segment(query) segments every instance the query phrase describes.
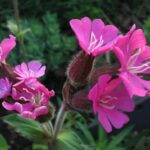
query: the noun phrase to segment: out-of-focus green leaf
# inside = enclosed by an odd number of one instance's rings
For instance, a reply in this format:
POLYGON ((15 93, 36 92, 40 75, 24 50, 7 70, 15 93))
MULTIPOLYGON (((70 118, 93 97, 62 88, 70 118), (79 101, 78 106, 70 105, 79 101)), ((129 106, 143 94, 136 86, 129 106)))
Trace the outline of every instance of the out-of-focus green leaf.
POLYGON ((89 144, 90 145, 95 145, 95 142, 93 137, 87 127, 87 126, 79 122, 76 123, 77 128, 78 126, 81 131, 83 135, 87 140, 87 141, 89 144))
POLYGON ((106 145, 108 140, 106 134, 106 133, 102 127, 103 126, 99 125, 99 129, 98 132, 99 132, 98 136, 99 134, 97 146, 97 150, 100 149, 104 150, 102 149, 104 149, 106 145))
POLYGON ((65 132, 61 132, 58 136, 55 142, 54 141, 54 146, 52 142, 51 146, 52 148, 54 150, 87 150, 86 147, 84 148, 82 140, 80 138, 75 132, 71 131, 63 131, 65 132))
POLYGON ((0 150, 8 150, 8 146, 6 141, 2 135, 0 135, 0 150))
POLYGON ((27 138, 33 141, 39 141, 37 142, 41 141, 40 142, 44 141, 44 142, 48 141, 50 137, 49 138, 49 133, 45 133, 44 130, 37 121, 28 119, 25 119, 16 114, 13 114, 3 117, 3 121, 13 127, 16 131, 17 132, 19 133, 26 138, 27 138))
POLYGON ((17 35, 18 31, 18 28, 16 22, 13 20, 8 20, 7 23, 7 25, 6 25, 9 30, 14 34, 17 35))
POLYGON ((121 141, 124 140, 125 137, 130 133, 133 128, 133 126, 130 126, 128 127, 123 130, 117 135, 116 134, 108 144, 105 149, 110 150, 116 150, 116 149, 118 145, 118 143, 119 145, 121 141))
POLYGON ((32 149, 35 150, 48 150, 48 144, 38 144, 34 143, 32 146, 32 149))

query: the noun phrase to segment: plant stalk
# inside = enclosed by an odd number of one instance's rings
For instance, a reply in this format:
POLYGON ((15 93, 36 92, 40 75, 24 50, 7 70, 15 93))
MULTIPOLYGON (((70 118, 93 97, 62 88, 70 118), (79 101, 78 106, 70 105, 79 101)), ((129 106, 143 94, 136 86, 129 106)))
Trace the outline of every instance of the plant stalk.
POLYGON ((24 43, 24 38, 21 34, 20 18, 19 11, 18 0, 14 0, 12 1, 13 3, 14 12, 16 20, 16 22, 18 31, 18 35, 19 41, 18 39, 20 47, 20 48, 22 51, 23 56, 23 60, 26 61, 26 53, 24 43))
POLYGON ((54 140, 56 138, 59 132, 62 128, 66 115, 65 106, 66 105, 64 101, 63 102, 59 111, 57 115, 57 116, 54 128, 54 140))

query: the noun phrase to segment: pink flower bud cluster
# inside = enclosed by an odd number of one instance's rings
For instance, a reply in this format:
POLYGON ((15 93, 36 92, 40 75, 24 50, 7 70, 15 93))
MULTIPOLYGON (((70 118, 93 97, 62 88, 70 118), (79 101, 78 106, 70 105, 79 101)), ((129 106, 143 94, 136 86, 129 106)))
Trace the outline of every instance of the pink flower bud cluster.
POLYGON ((116 128, 120 128, 129 121, 129 119, 125 112, 133 112, 135 105, 133 99, 132 101, 133 96, 149 96, 150 90, 150 81, 144 79, 144 74, 150 75, 150 46, 147 45, 146 38, 142 29, 136 29, 135 25, 133 25, 128 33, 124 35, 120 34, 118 29, 113 25, 105 25, 101 19, 95 19, 92 21, 87 17, 81 19, 72 19, 70 22, 71 27, 77 37, 80 46, 87 55, 91 55, 95 57, 99 55, 112 50, 118 59, 120 64, 120 68, 116 72, 115 76, 108 74, 104 74, 100 76, 95 84, 89 91, 88 98, 92 101, 93 107, 94 112, 98 114, 98 119, 99 121, 107 132, 112 132, 112 126, 116 128))
MULTIPOLYGON (((0 100, 1 98, 3 100, 2 104, 5 109, 18 112, 22 117, 26 118, 35 119, 39 116, 44 115, 48 113, 48 106, 50 98, 55 94, 53 90, 48 90, 43 84, 38 81, 38 78, 42 77, 45 73, 45 71, 46 67, 41 64, 40 62, 36 61, 31 61, 27 63, 20 63, 22 64, 16 66, 13 70, 13 72, 15 75, 16 80, 14 81, 10 81, 12 80, 7 77, 3 78, 0 79, 0 100), (12 101, 8 100, 8 98, 10 99, 11 97, 12 101)), ((6 63, 6 58, 11 50, 15 47, 16 44, 15 37, 11 35, 10 34, 10 38, 6 39, 3 40, 0 45, 0 61, 1 65, 6 63)))

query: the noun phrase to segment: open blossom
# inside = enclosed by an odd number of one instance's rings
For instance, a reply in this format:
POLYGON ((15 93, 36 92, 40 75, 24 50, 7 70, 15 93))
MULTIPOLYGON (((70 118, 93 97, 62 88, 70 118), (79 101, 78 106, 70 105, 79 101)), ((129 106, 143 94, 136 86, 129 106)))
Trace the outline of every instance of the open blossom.
POLYGON ((38 78, 44 75, 45 73, 45 71, 46 67, 41 65, 43 64, 39 63, 41 62, 36 61, 31 61, 28 63, 23 63, 19 65, 16 66, 14 71, 17 75, 17 79, 22 80, 28 79, 31 78, 38 78))
POLYGON ((15 42, 16 38, 12 35, 9 35, 9 38, 4 39, 0 44, 0 62, 5 62, 5 60, 10 52, 15 46, 16 44, 16 40, 15 42))
POLYGON ((87 54, 91 54, 94 56, 112 49, 113 45, 116 40, 118 36, 118 29, 113 25, 105 25, 103 21, 100 19, 95 19, 92 21, 87 17, 85 17, 80 20, 78 19, 72 19, 70 22, 71 27, 75 33, 79 42, 79 43, 81 47, 87 54))
POLYGON ((107 132, 111 132, 112 130, 112 126, 116 128, 120 128, 129 121, 129 117, 122 112, 129 112, 133 111, 134 107, 134 103, 128 94, 125 88, 119 84, 121 83, 119 78, 112 80, 111 81, 111 76, 106 74, 99 77, 98 81, 92 88, 89 93, 88 97, 93 103, 93 108, 95 113, 98 113, 98 117, 99 121, 107 132))
POLYGON ((11 104, 5 101, 2 104, 5 109, 10 110, 14 110, 21 114, 22 117, 26 118, 35 119, 39 116, 44 115, 48 113, 48 104, 51 97, 55 94, 53 90, 49 91, 46 87, 36 80, 32 80, 30 83, 29 80, 24 81, 26 82, 20 82, 14 85, 13 84, 12 93, 12 98, 14 99, 14 103, 12 104, 11 102, 11 104))
POLYGON ((121 66, 119 76, 122 80, 128 91, 131 97, 134 95, 141 96, 145 96, 150 89, 150 81, 144 80, 142 74, 149 74, 150 72, 150 47, 148 46, 146 46, 146 39, 144 34, 142 30, 140 29, 135 30, 135 25, 133 25, 130 31, 124 36, 119 39, 116 44, 114 48, 114 52, 115 52, 121 64, 121 66))
POLYGON ((7 78, 3 78, 5 79, 0 79, 0 99, 3 98, 4 98, 10 95, 12 85, 7 78))

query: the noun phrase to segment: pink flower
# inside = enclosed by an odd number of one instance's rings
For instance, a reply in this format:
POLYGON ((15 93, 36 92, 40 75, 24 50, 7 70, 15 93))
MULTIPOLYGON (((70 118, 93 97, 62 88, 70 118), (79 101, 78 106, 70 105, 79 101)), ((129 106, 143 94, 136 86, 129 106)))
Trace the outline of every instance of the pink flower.
POLYGON ((124 36, 123 36, 119 39, 118 40, 114 48, 114 52, 115 52, 121 64, 121 66, 119 76, 121 80, 122 80, 128 91, 131 97, 134 95, 141 96, 145 96, 146 94, 150 89, 150 81, 148 81, 144 80, 142 74, 149 74, 150 72, 150 47, 148 46, 146 46, 146 39, 144 34, 142 30, 140 29, 135 30, 135 25, 133 25, 130 31, 124 36))
POLYGON ((111 50, 115 41, 118 36, 118 29, 113 25, 105 25, 101 19, 95 19, 92 21, 87 17, 85 17, 80 20, 78 19, 73 19, 70 21, 70 25, 73 30, 74 31, 76 35, 78 40, 81 47, 87 54, 91 54, 94 56, 98 55, 99 54, 108 51, 106 50, 111 50))
POLYGON ((125 110, 125 112, 129 112, 133 111, 134 107, 134 103, 130 97, 129 96, 126 90, 120 83, 121 83, 120 79, 117 79, 111 80, 111 76, 106 74, 99 77, 98 81, 93 87, 90 91, 88 96, 91 101, 92 99, 93 104, 93 108, 95 113, 98 113, 98 117, 99 121, 107 132, 111 132, 112 130, 112 126, 114 126, 116 128, 122 128, 124 124, 126 124, 129 120, 128 116, 123 113, 125 110))
POLYGON ((25 82, 20 82, 14 85, 13 86, 12 92, 12 96, 15 102, 12 104, 9 103, 5 101, 2 104, 5 109, 10 110, 14 110, 20 113, 22 117, 26 118, 35 119, 39 116, 44 115, 48 113, 48 104, 51 97, 55 94, 53 90, 49 91, 46 87, 36 80, 31 79, 31 81, 27 80, 23 81, 25 82))
POLYGON ((15 46, 16 44, 16 40, 15 42, 16 38, 12 35, 9 35, 9 38, 3 40, 0 44, 0 62, 3 62, 4 64, 5 60, 10 52, 15 46))
POLYGON ((7 78, 3 79, 0 79, 0 99, 4 98, 10 95, 12 85, 7 78))
POLYGON ((17 75, 17 79, 22 80, 24 80, 28 78, 28 79, 31 78, 38 78, 44 75, 45 73, 45 71, 46 67, 41 65, 43 64, 39 63, 41 62, 36 61, 32 61, 28 63, 23 63, 19 65, 16 66, 14 71, 17 75))

